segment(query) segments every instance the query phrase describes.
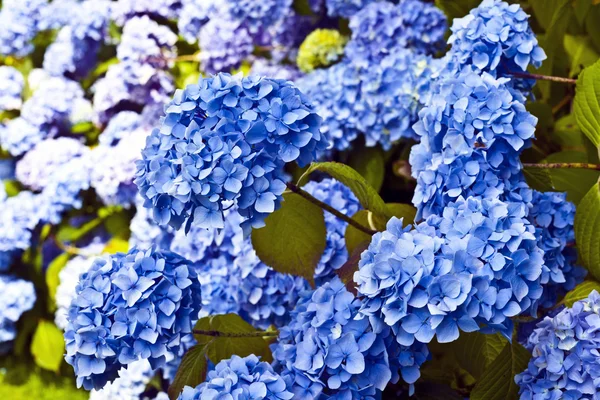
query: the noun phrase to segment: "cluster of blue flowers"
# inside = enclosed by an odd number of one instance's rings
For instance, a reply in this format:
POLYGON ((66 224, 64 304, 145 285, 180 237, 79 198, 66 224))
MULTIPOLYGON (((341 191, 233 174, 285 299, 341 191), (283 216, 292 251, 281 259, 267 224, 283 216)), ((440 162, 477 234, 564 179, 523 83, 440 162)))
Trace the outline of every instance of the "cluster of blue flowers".
POLYGON ((223 202, 234 200, 247 228, 262 226, 264 217, 278 208, 285 187, 283 169, 285 163, 297 161, 301 166, 311 162, 327 143, 319 131, 320 119, 300 91, 289 82, 256 77, 240 78, 221 73, 212 78, 201 79, 198 85, 190 85, 184 90, 178 90, 173 100, 165 108, 166 114, 159 129, 155 129, 150 135, 138 166, 137 184, 141 194, 147 201, 146 207, 153 207, 155 220, 162 225, 169 224, 177 228, 187 221, 204 228, 223 228, 223 202))
POLYGON ((67 362, 74 366, 78 385, 88 389, 99 389, 117 377, 120 368, 140 359, 147 359, 154 369, 164 365, 168 357, 178 353, 179 347, 186 336, 190 336, 193 325, 196 321, 200 305, 200 286, 194 270, 187 260, 174 253, 149 250, 139 250, 134 248, 126 254, 119 253, 107 259, 99 257, 82 277, 76 289, 76 295, 69 310, 68 319, 69 323, 65 332, 67 362))
POLYGON ((515 381, 520 387, 520 398, 525 400, 536 399, 592 399, 597 395, 599 387, 600 371, 598 367, 600 343, 597 333, 600 326, 600 295, 594 290, 588 298, 574 303, 572 307, 563 310, 553 317, 547 317, 542 320, 528 339, 527 347, 533 354, 526 370, 515 377, 515 381))
MULTIPOLYGON (((349 255, 345 243, 345 232, 348 224, 328 212, 324 215, 327 232, 327 238, 325 251, 315 270, 314 278, 317 284, 323 283, 330 280, 334 277, 335 273, 347 260, 349 255)), ((302 188, 319 200, 331 206, 346 215, 352 216, 361 209, 360 203, 353 193, 344 185, 333 179, 325 179, 320 182, 311 181, 302 188)))
POLYGON ((6 275, 0 275, 1 310, 0 315, 0 354, 4 354, 11 348, 12 342, 16 337, 16 324, 22 314, 32 308, 36 300, 36 293, 32 283, 6 275))
POLYGON ((239 400, 289 400, 295 396, 288 390, 288 384, 273 369, 267 362, 261 362, 254 354, 243 358, 237 356, 221 361, 208 373, 206 381, 194 388, 186 386, 177 400, 197 400, 213 398, 229 398, 239 400))
POLYGON ((426 102, 432 79, 442 64, 426 54, 440 48, 446 28, 446 20, 443 14, 430 4, 409 0, 396 5, 386 1, 371 3, 352 16, 350 23, 352 36, 345 49, 345 56, 341 62, 325 70, 316 70, 300 80, 299 85, 316 104, 317 110, 324 120, 322 129, 336 150, 346 150, 362 133, 367 146, 381 145, 385 149, 389 149, 393 143, 402 138, 416 138, 411 126, 416 122, 420 104, 426 102), (419 29, 427 29, 428 34, 424 37, 419 29))
POLYGON ((0 66, 0 111, 13 110, 19 110, 22 105, 22 97, 21 97, 25 82, 23 76, 19 71, 12 67, 6 66, 0 66))
POLYGON ((292 382, 291 390, 295 398, 308 400, 319 398, 322 394, 334 398, 372 398, 378 390, 383 390, 390 381, 397 382, 399 378, 398 371, 400 370, 405 381, 412 384, 419 376, 419 367, 429 357, 427 347, 421 344, 417 344, 411 348, 397 345, 393 339, 390 330, 374 332, 367 318, 360 318, 361 301, 349 292, 339 279, 335 277, 312 292, 307 292, 299 302, 292 314, 292 322, 281 329, 278 340, 272 347, 276 371, 280 372, 283 378, 292 382))
POLYGON ((0 11, 0 24, 3 28, 0 33, 0 55, 13 55, 21 57, 25 56, 32 52, 34 47, 31 42, 39 30, 42 17, 42 10, 47 5, 47 0, 5 0, 0 11))

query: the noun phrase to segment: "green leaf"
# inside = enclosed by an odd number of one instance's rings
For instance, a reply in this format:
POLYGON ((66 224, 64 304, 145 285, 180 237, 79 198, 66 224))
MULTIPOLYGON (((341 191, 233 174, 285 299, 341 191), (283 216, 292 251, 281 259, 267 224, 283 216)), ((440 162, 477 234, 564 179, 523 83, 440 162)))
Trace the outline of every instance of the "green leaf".
POLYGON ((452 347, 456 359, 461 367, 470 373, 474 378, 479 379, 484 371, 490 366, 504 348, 508 342, 506 338, 499 334, 483 334, 476 331, 471 333, 462 333, 457 341, 453 342, 452 347))
POLYGON ((584 133, 592 142, 597 148, 600 144, 600 60, 591 66, 584 69, 578 78, 577 82, 576 93, 574 100, 573 111, 578 125, 584 133))
MULTIPOLYGON (((592 40, 595 46, 596 50, 600 52, 600 24, 597 22, 600 21, 600 6, 594 6, 588 10, 585 23, 585 27, 591 40, 592 40)), ((596 0, 594 4, 597 4, 596 0)))
POLYGON ((600 282, 593 280, 586 280, 578 285, 572 290, 567 293, 561 302, 568 307, 572 307, 573 304, 579 300, 586 299, 593 290, 600 292, 600 282))
POLYGON ((7 197, 13 197, 17 195, 21 190, 22 192, 22 186, 19 182, 15 180, 10 180, 8 179, 3 181, 4 184, 7 197))
POLYGON ((281 208, 268 216, 265 220, 265 227, 253 230, 251 235, 253 246, 258 256, 263 262, 279 272, 292 274, 301 276, 312 282, 315 269, 325 249, 326 243, 326 228, 322 209, 296 193, 284 193, 281 208))
POLYGON ((113 254, 118 253, 126 253, 129 249, 129 245, 128 241, 117 237, 112 237, 108 242, 104 248, 103 253, 113 254))
POLYGON ((71 132, 75 134, 84 134, 91 130, 95 128, 94 124, 92 122, 88 121, 82 121, 84 122, 79 122, 72 126, 71 128, 71 132))
POLYGON ((60 242, 74 242, 80 239, 93 230, 102 224, 103 220, 102 218, 96 218, 78 227, 68 225, 61 226, 57 232, 56 237, 60 242))
POLYGON ((374 188, 357 171, 345 164, 334 162, 322 162, 311 164, 307 170, 298 181, 298 186, 302 186, 312 172, 317 171, 325 172, 348 187, 355 195, 365 210, 369 210, 377 214, 384 216, 388 215, 385 203, 374 188))
MULTIPOLYGON (((555 168, 548 170, 555 191, 567 191, 567 199, 573 203, 578 204, 586 193, 596 182, 600 176, 600 172, 592 170, 568 168, 555 168)), ((587 153, 575 151, 563 151, 552 154, 542 161, 545 163, 584 163, 589 162, 587 153)))
POLYGON ((580 259, 583 265, 596 280, 600 280, 600 190, 597 183, 589 191, 578 205, 575 217, 575 238, 579 252, 580 259))
POLYGON ((363 176, 368 183, 377 191, 379 191, 384 181, 385 169, 385 163, 383 150, 378 147, 365 147, 354 150, 350 156, 349 161, 349 165, 356 170, 359 174, 363 176))
MULTIPOLYGON (((370 243, 372 236, 368 234, 363 232, 356 228, 350 225, 347 225, 345 233, 345 241, 348 254, 352 254, 360 245, 364 248, 370 243)), ((361 225, 376 229, 370 222, 372 222, 372 218, 370 216, 371 212, 367 210, 360 210, 352 216, 352 219, 360 223, 361 225)))
POLYGON ((537 168, 533 168, 525 167, 523 170, 524 175, 528 185, 533 189, 543 192, 552 191, 553 189, 553 185, 549 169, 537 168))
MULTIPOLYGON (((540 39, 540 44, 547 54, 547 58, 537 72, 543 75, 552 75, 554 67, 554 61, 563 51, 562 44, 573 10, 569 0, 529 0, 533 8, 539 23, 546 28, 546 33, 544 37, 540 39), (551 18, 548 17, 551 12, 551 18)), ((542 99, 546 100, 550 98, 551 82, 547 81, 538 81, 537 85, 542 93, 542 99)))
POLYGON ((46 272, 46 283, 48 288, 48 292, 50 300, 49 305, 53 310, 55 307, 55 297, 57 288, 60 283, 59 274, 64 267, 67 263, 70 257, 69 253, 63 253, 59 255, 50 263, 46 272))
POLYGON ((62 362, 65 349, 65 344, 62 331, 51 322, 44 320, 39 320, 38 326, 34 334, 31 346, 31 352, 34 358, 35 363, 42 368, 52 371, 58 372, 62 362))
POLYGON ((575 115, 571 113, 557 120, 552 133, 551 134, 551 140, 561 146, 562 150, 573 150, 584 151, 585 149, 584 136, 576 122, 575 115))
POLYGON ((130 236, 130 222, 131 218, 127 210, 119 210, 107 216, 104 222, 104 225, 107 231, 111 236, 127 241, 130 236))
POLYGON ((583 68, 587 67, 595 63, 600 57, 598 53, 595 49, 591 39, 585 36, 576 36, 567 34, 564 38, 564 46, 571 62, 571 66, 569 76, 572 77, 577 76, 583 68))
POLYGON ((168 390, 169 399, 173 400, 177 399, 185 386, 195 387, 204 381, 208 370, 207 356, 207 352, 210 342, 193 346, 185 353, 179 366, 175 377, 168 390))
MULTIPOLYGON (((403 226, 407 226, 414 223, 417 211, 415 207, 409 204, 399 203, 386 203, 387 214, 390 218, 392 217, 396 217, 403 220, 403 226)), ((381 225, 377 225, 378 221, 376 219, 375 223, 378 229, 382 231, 386 229, 387 219, 385 224, 381 225)))
POLYGON ((455 18, 460 18, 465 16, 482 1, 480 0, 435 0, 435 5, 439 8, 444 11, 450 21, 455 18))
POLYGON ((514 376, 519 373, 523 372, 527 367, 531 355, 524 347, 515 341, 512 344, 506 344, 501 352, 482 374, 470 395, 470 400, 505 400, 518 398, 518 387, 514 381, 514 376))

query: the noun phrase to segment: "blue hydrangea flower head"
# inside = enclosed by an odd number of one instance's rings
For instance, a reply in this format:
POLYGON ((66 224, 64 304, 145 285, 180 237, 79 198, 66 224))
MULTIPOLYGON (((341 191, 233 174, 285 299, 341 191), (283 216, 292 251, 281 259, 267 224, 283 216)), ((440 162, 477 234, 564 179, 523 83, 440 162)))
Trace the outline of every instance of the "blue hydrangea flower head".
MULTIPOLYGON (((168 250, 171 245, 171 241, 173 237, 173 230, 168 226, 159 226, 154 220, 152 216, 152 210, 148 209, 143 206, 144 201, 138 193, 135 202, 136 212, 130 223, 130 228, 131 234, 129 242, 130 248, 134 247, 141 248, 148 248, 152 246, 160 250, 168 250)), ((184 258, 189 258, 185 255, 184 258)))
MULTIPOLYGON (((153 111, 167 102, 174 90, 173 77, 165 71, 147 63, 141 64, 137 62, 122 62, 110 66, 105 76, 94 84, 93 88, 94 92, 93 107, 98 123, 105 124, 109 122, 114 115, 125 110, 134 110, 149 109, 153 111)), ((146 117, 145 122, 153 123, 159 119, 151 111, 149 114, 143 113, 146 117)))
POLYGON ((233 21, 237 21, 246 28, 251 35, 256 38, 260 38, 263 34, 266 27, 272 26, 289 14, 292 6, 292 0, 266 0, 262 1, 248 0, 223 0, 221 5, 223 12, 227 13, 233 21))
POLYGON ((179 32, 188 43, 196 43, 198 40, 199 31, 204 24, 208 22, 212 16, 214 19, 216 13, 223 9, 223 0, 181 0, 182 7, 177 24, 179 32))
POLYGON ((450 53, 456 62, 460 65, 472 64, 480 70, 490 72, 496 70, 502 75, 510 71, 525 72, 530 64, 538 68, 546 57, 527 21, 529 17, 518 4, 511 4, 498 0, 484 0, 466 16, 462 18, 455 19, 451 28, 452 34, 448 41, 452 46, 450 53))
POLYGON ((201 49, 199 58, 203 71, 213 74, 224 71, 226 72, 239 67, 246 58, 251 55, 254 49, 253 41, 246 28, 237 21, 233 20, 224 21, 219 19, 213 18, 203 25, 199 33, 199 45, 201 49))
POLYGON ((325 0, 326 7, 327 13, 330 17, 338 17, 349 18, 368 5, 378 0, 325 0))
POLYGON ((26 281, 5 275, 0 275, 0 290, 2 294, 2 298, 0 312, 0 346, 3 350, 7 350, 7 344, 15 339, 17 334, 16 329, 16 324, 22 314, 32 308, 36 300, 36 294, 34 286, 31 282, 26 281))
POLYGON ((288 385, 284 379, 266 362, 261 362, 254 354, 243 358, 236 356, 220 361, 213 370, 209 371, 205 382, 194 388, 186 386, 177 400, 196 400, 212 398, 234 398, 238 400, 288 400, 294 397, 288 389, 288 385))
POLYGON ((458 338, 460 330, 468 332, 480 330, 481 325, 487 328, 483 331, 496 330, 510 337, 512 330, 511 317, 526 311, 535 312, 535 306, 542 293, 541 281, 544 253, 538 248, 533 228, 525 219, 527 211, 526 204, 506 203, 499 200, 484 200, 471 197, 465 200, 461 198, 445 207, 441 216, 434 215, 414 227, 402 228, 402 221, 394 218, 388 222, 387 231, 375 234, 369 248, 362 254, 359 269, 354 276, 360 295, 365 297, 361 312, 379 325, 392 327, 401 345, 410 345, 415 342, 428 343, 436 336, 439 342, 451 342, 458 338))
MULTIPOLYGON (((314 291, 305 293, 292 314, 292 322, 280 329, 279 339, 272 347, 276 371, 280 371, 285 380, 290 380, 293 384, 290 390, 297 399, 317 399, 321 394, 338 398, 369 398, 375 395, 377 390, 382 390, 394 378, 397 382, 398 374, 390 369, 398 367, 397 360, 390 360, 386 338, 392 338, 383 331, 377 334, 372 330, 368 319, 359 317, 358 313, 361 303, 344 286, 337 276, 314 291)), ((419 344, 415 347, 414 357, 406 357, 406 370, 412 369, 413 363, 420 365, 426 360, 428 353, 425 345, 419 344)), ((407 374, 407 382, 414 383, 407 374)))
POLYGON ((595 396, 599 389, 600 372, 597 361, 600 344, 596 333, 600 327, 600 295, 594 290, 588 298, 574 303, 572 307, 563 310, 554 316, 544 318, 530 336, 527 345, 532 354, 527 369, 515 377, 515 381, 520 387, 520 399, 591 399, 595 396))
POLYGON ((128 136, 137 130, 143 123, 140 114, 130 111, 122 111, 111 118, 106 127, 98 139, 100 144, 104 146, 114 146, 118 144, 120 140, 128 136))
POLYGON ((158 68, 165 68, 169 62, 168 60, 174 58, 176 54, 176 50, 174 46, 177 40, 177 36, 168 27, 160 25, 145 15, 140 17, 135 17, 127 21, 124 25, 120 43, 117 48, 117 57, 122 61, 129 61, 152 65, 158 68))
POLYGON ((43 189, 48 185, 52 178, 52 176, 59 168, 75 158, 84 157, 89 156, 89 149, 76 139, 64 137, 54 139, 47 139, 39 143, 17 162, 16 169, 16 177, 20 182, 34 190, 38 191, 43 189))
POLYGON ((170 19, 174 19, 178 16, 181 9, 181 0, 117 0, 111 9, 112 12, 111 17, 118 25, 122 26, 129 20, 137 16, 147 15, 155 19, 161 20, 170 19))
POLYGON ((212 78, 200 79, 199 83, 177 91, 174 98, 165 109, 166 114, 159 129, 155 129, 148 138, 138 169, 137 185, 148 206, 153 208, 155 218, 160 225, 169 224, 177 228, 186 220, 205 228, 223 228, 223 201, 235 201, 238 211, 245 219, 244 226, 262 226, 264 217, 278 208, 285 187, 283 169, 284 163, 296 161, 303 166, 311 161, 328 145, 319 130, 320 119, 302 93, 291 82, 255 77, 242 78, 221 73, 212 78))
MULTIPOLYGON (((325 213, 325 220, 327 231, 327 239, 325 251, 320 261, 315 270, 315 279, 317 283, 321 282, 326 282, 332 279, 336 270, 340 268, 348 259, 348 252, 345 245, 345 232, 348 224, 329 213, 325 213)), ((319 200, 324 202, 346 215, 352 216, 362 208, 358 200, 349 188, 334 179, 325 179, 319 182, 311 181, 302 188, 319 200)))
POLYGON ((258 58, 253 61, 248 75, 261 76, 273 79, 281 79, 295 82, 298 79, 304 75, 295 66, 289 65, 283 65, 275 63, 273 61, 262 58, 258 58))
POLYGON ((7 150, 11 155, 16 156, 23 154, 35 146, 35 144, 41 141, 46 137, 45 132, 42 131, 37 127, 21 117, 17 117, 8 121, 5 125, 0 124, 0 142, 3 148, 7 150))
MULTIPOLYGON (((97 61, 97 53, 107 34, 111 3, 105 0, 97 1, 88 0, 83 2, 71 4, 72 9, 68 11, 69 17, 64 27, 60 29, 56 41, 51 44, 46 51, 44 58, 44 69, 53 75, 60 76, 64 75, 73 78, 83 78, 92 70, 97 61)), ((47 8, 53 8, 52 4, 47 8)), ((60 12, 65 12, 61 8, 60 12)))
POLYGON ((0 111, 11 110, 20 110, 22 103, 22 99, 21 94, 23 90, 25 82, 22 74, 14 68, 9 66, 0 66, 0 111))
POLYGON ((34 50, 31 42, 37 33, 42 10, 47 6, 47 0, 4 0, 0 12, 0 24, 3 28, 0 32, 0 54, 5 56, 9 55, 13 55, 17 57, 24 57, 34 50))
POLYGON ((350 18, 350 28, 352 32, 352 36, 346 48, 346 55, 365 67, 378 62, 381 58, 403 48, 409 48, 416 52, 430 54, 442 49, 445 44, 444 36, 447 28, 446 18, 442 11, 431 4, 416 0, 405 0, 396 5, 388 1, 372 2, 350 18))
POLYGON ((126 368, 122 368, 119 372, 119 377, 112 382, 107 383, 101 390, 91 390, 89 400, 135 399, 148 398, 141 395, 146 391, 146 387, 154 375, 154 371, 147 360, 139 360, 133 362, 126 368))
POLYGON ((412 148, 409 160, 412 167, 412 173, 417 181, 413 202, 422 216, 439 215, 443 206, 459 196, 467 197, 472 195, 496 198, 516 182, 523 182, 519 153, 529 146, 534 135, 537 119, 525 109, 523 94, 509 87, 507 78, 497 78, 485 72, 481 73, 473 66, 467 66, 455 74, 443 77, 432 89, 431 99, 419 113, 419 119, 413 128, 422 141, 412 148))
POLYGON ((577 249, 570 245, 575 242, 574 227, 575 205, 566 200, 566 193, 542 192, 533 191, 533 195, 529 212, 528 218, 536 229, 536 236, 539 246, 544 252, 544 276, 542 280, 544 288, 544 293, 539 306, 546 308, 551 308, 569 291, 582 282, 586 272, 583 268, 577 265, 577 249))
POLYGON ((13 258, 17 256, 21 251, 29 247, 31 243, 31 232, 39 223, 41 215, 40 197, 28 191, 21 191, 15 196, 8 198, 2 202, 2 208, 0 211, 0 251, 2 255, 3 262, 0 270, 7 270, 13 258))
POLYGON ((133 181, 136 175, 136 171, 135 162, 140 159, 140 153, 144 146, 145 140, 148 133, 145 129, 138 129, 124 137, 114 146, 99 145, 90 151, 91 164, 92 166, 90 180, 91 185, 100 199, 107 205, 120 205, 127 208, 135 203, 137 192, 137 188, 133 181))
POLYGON ((200 305, 200 286, 195 273, 189 262, 175 253, 150 250, 139 250, 134 248, 126 254, 118 253, 108 258, 98 258, 82 277, 76 289, 76 296, 71 305, 68 316, 69 323, 65 333, 67 363, 74 366, 78 385, 88 389, 100 389, 108 382, 117 378, 119 369, 139 359, 147 359, 155 370, 176 354, 184 338, 191 335, 193 325, 197 319, 200 305))

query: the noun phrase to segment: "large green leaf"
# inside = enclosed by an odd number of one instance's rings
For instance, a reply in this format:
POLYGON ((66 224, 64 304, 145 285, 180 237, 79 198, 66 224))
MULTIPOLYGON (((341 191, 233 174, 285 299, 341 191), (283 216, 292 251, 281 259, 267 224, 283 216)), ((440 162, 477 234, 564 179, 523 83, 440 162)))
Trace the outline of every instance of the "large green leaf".
POLYGON ((460 18, 465 16, 469 14, 469 12, 479 4, 482 0, 435 0, 435 5, 439 8, 444 11, 450 21, 455 18, 460 18))
POLYGON ((63 253, 59 255, 50 263, 46 272, 46 282, 48 289, 49 299, 50 297, 49 305, 52 310, 55 309, 55 297, 57 288, 60 283, 59 274, 64 267, 67 263, 70 257, 69 253, 63 253))
POLYGON ((531 168, 525 167, 523 171, 527 184, 533 189, 543 192, 552 191, 553 189, 553 185, 551 175, 549 169, 537 168, 531 168))
POLYGON ((499 334, 484 334, 477 332, 471 333, 461 333, 460 338, 451 345, 456 359, 461 368, 469 372, 475 378, 479 380, 483 373, 494 361, 505 347, 508 342, 506 338, 499 334))
POLYGON ((575 218, 575 237, 581 261, 595 279, 600 281, 600 190, 597 183, 589 191, 578 206, 575 218))
POLYGON ((252 244, 259 258, 265 263, 279 272, 292 274, 301 276, 312 282, 315 269, 325 249, 326 243, 326 228, 322 209, 296 193, 285 193, 281 208, 268 216, 265 220, 265 227, 252 230, 252 244))
MULTIPOLYGON (((586 17, 585 26, 587 32, 589 36, 593 42, 597 51, 600 52, 600 24, 597 22, 600 21, 600 5, 596 5, 589 9, 586 17)), ((594 0, 595 4, 597 2, 594 0)))
POLYGON ((514 380, 515 375, 524 371, 527 367, 528 362, 530 358, 530 353, 521 345, 514 340, 512 344, 508 343, 494 360, 481 375, 470 396, 470 400, 510 400, 518 398, 518 387, 514 380))
MULTIPOLYGON (((548 170, 552 181, 553 186, 556 191, 563 191, 567 192, 567 199, 573 203, 578 204, 588 191, 595 183, 600 175, 600 172, 586 169, 564 168, 554 168, 548 170)), ((552 154, 543 161, 545 163, 583 163, 590 162, 586 153, 575 151, 564 151, 552 154)))
MULTIPOLYGON (((365 245, 368 245, 371 240, 372 236, 350 225, 347 225, 345 233, 345 241, 348 254, 352 254, 359 246, 366 247, 365 245)), ((370 220, 373 221, 370 217, 371 212, 367 210, 360 210, 352 216, 352 219, 360 223, 361 225, 375 229, 375 227, 370 225, 370 220)))
POLYGON ((595 63, 600 57, 593 44, 592 40, 586 36, 565 35, 564 40, 564 46, 571 62, 571 66, 569 76, 573 77, 580 73, 582 69, 595 63))
POLYGON ((593 290, 600 292, 600 282, 593 280, 586 280, 567 293, 560 303, 570 307, 576 302, 583 299, 587 298, 593 290))
POLYGON ((384 180, 385 170, 385 165, 384 154, 381 148, 377 147, 366 147, 354 150, 349 159, 349 165, 365 178, 366 181, 377 191, 379 191, 384 180))
POLYGON ((65 344, 62 331, 51 322, 41 319, 39 322, 31 344, 31 352, 37 365, 43 368, 51 371, 58 372, 62 362, 65 348, 65 344))
POLYGON ((362 175, 352 168, 345 164, 334 162, 321 162, 319 163, 313 163, 302 176, 298 182, 298 186, 302 186, 308 178, 311 173, 315 171, 321 171, 328 174, 348 187, 355 195, 364 209, 369 210, 379 215, 384 216, 388 215, 385 203, 374 188, 368 183, 362 175))
POLYGON ((202 344, 198 344, 192 347, 185 353, 179 366, 175 377, 168 390, 168 395, 171 400, 175 400, 182 391, 185 386, 195 387, 204 381, 208 370, 207 355, 207 351, 210 343, 206 343, 202 344))
POLYGON ((584 69, 577 80, 577 86, 573 109, 576 119, 578 125, 584 133, 592 142, 597 148, 600 144, 600 60, 594 64, 584 69))
MULTIPOLYGON (((570 0, 529 0, 536 16, 541 25, 546 29, 546 33, 540 41, 540 44, 547 54, 547 58, 537 72, 544 75, 553 75, 555 60, 561 53, 564 54, 563 45, 563 39, 573 12, 570 0)), ((547 81, 539 81, 537 85, 542 93, 542 97, 545 101, 550 98, 551 82, 547 81)))

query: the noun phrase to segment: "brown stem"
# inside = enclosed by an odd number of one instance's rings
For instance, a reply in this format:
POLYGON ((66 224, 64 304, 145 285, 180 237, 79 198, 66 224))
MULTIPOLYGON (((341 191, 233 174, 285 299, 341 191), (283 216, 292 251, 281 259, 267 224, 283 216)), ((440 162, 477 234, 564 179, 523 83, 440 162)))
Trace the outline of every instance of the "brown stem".
POLYGON ((513 76, 527 79, 542 80, 562 83, 569 84, 576 84, 578 80, 574 79, 561 77, 551 76, 521 72, 515 72, 509 71, 508 74, 513 76))
POLYGON ((193 330, 193 333, 205 336, 218 337, 240 338, 251 337, 275 337, 279 335, 279 331, 246 332, 225 332, 214 330, 193 330))
POLYGON ((307 192, 292 183, 286 183, 289 190, 301 196, 307 200, 340 219, 346 222, 350 225, 363 232, 369 235, 377 234, 377 231, 364 226, 355 220, 348 216, 342 213, 329 205, 317 199, 307 192))
POLYGON ((560 168, 569 169, 587 169, 596 170, 600 171, 600 164, 582 163, 549 163, 545 164, 541 163, 523 163, 524 167, 532 168, 551 169, 556 169, 560 168))

